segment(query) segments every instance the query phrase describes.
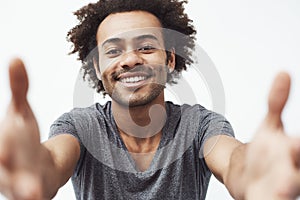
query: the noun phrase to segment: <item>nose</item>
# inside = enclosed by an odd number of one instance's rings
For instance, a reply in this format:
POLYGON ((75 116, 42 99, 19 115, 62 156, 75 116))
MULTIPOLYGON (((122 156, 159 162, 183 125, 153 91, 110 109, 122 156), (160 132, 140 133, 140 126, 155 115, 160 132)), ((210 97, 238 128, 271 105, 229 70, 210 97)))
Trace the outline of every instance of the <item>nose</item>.
POLYGON ((138 65, 142 65, 143 64, 143 60, 141 56, 140 57, 139 52, 133 50, 128 52, 127 52, 123 55, 121 59, 120 64, 122 68, 132 68, 138 65))

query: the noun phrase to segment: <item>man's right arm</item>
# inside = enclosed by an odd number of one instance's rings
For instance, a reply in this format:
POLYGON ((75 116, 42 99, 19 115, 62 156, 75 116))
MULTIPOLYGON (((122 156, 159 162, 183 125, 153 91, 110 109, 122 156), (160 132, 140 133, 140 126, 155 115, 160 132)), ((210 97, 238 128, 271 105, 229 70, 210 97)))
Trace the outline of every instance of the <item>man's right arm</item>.
POLYGON ((12 96, 5 118, 0 124, 0 192, 5 195, 8 199, 50 199, 55 195, 60 187, 66 183, 73 173, 80 156, 80 145, 78 140, 73 136, 66 134, 61 134, 56 136, 41 144, 40 141, 40 135, 37 122, 26 98, 28 87, 28 79, 23 62, 16 58, 10 65, 9 71, 12 96))
POLYGON ((42 171, 43 177, 43 192, 44 196, 49 197, 54 197, 60 187, 64 185, 69 179, 72 175, 74 171, 80 156, 80 146, 78 141, 75 137, 68 134, 60 134, 60 135, 53 137, 42 144, 46 157, 48 157, 51 168, 48 168, 46 164, 42 171))

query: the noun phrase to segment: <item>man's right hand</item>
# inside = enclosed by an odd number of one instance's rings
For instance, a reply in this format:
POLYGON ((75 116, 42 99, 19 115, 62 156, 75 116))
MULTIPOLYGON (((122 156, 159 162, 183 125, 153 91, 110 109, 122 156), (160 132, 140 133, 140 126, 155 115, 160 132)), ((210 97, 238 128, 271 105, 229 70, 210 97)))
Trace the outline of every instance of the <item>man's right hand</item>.
POLYGON ((10 84, 12 95, 11 101, 9 105, 7 113, 4 119, 0 124, 0 192, 10 199, 42 199, 42 181, 43 183, 42 171, 43 167, 41 165, 44 159, 42 153, 44 150, 40 142, 40 136, 37 122, 26 98, 28 87, 28 79, 23 62, 19 59, 14 59, 11 63, 9 67, 10 84))

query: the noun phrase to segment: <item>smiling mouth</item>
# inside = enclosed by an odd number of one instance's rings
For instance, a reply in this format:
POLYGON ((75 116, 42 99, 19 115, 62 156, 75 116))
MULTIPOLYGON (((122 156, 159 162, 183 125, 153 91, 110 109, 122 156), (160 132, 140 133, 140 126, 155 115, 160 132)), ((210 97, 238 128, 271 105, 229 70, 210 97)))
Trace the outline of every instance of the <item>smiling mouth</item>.
POLYGON ((117 81, 124 87, 131 90, 135 90, 138 88, 142 87, 147 84, 148 80, 152 77, 152 75, 144 73, 123 73, 125 74, 121 74, 118 78, 117 76, 116 82, 117 81))
POLYGON ((131 76, 133 77, 128 77, 120 78, 119 81, 123 83, 136 83, 147 79, 148 78, 150 77, 144 76, 131 76))

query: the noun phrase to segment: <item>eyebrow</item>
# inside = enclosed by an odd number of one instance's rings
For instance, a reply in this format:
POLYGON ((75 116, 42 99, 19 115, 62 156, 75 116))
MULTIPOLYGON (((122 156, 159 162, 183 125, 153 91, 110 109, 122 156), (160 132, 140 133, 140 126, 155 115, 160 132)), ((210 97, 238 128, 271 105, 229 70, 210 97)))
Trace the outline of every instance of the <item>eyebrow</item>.
MULTIPOLYGON (((141 40, 150 39, 158 41, 158 38, 153 35, 149 34, 144 34, 146 35, 141 35, 136 37, 136 38, 133 39, 139 41, 141 40)), ((120 38, 112 38, 105 40, 102 44, 101 46, 103 47, 107 44, 110 43, 119 43, 123 40, 120 38)))
POLYGON ((122 39, 120 38, 112 38, 108 39, 102 43, 102 47, 103 47, 108 43, 118 43, 122 41, 122 39))
POLYGON ((139 40, 150 39, 158 41, 158 38, 153 35, 149 34, 145 34, 147 35, 142 35, 135 38, 135 40, 139 40))

